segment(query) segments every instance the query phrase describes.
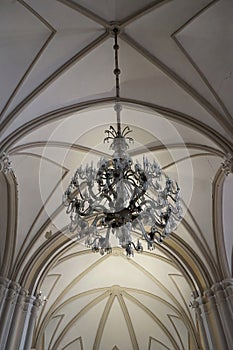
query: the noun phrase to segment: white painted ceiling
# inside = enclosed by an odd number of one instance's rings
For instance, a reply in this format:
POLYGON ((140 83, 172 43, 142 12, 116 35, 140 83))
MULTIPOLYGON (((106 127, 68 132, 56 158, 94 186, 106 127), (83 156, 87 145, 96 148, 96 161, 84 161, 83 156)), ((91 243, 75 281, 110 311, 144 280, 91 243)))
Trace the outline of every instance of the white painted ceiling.
MULTIPOLYGON (((223 175, 219 170, 225 154, 232 151, 233 113, 232 93, 233 31, 233 2, 229 0, 98 0, 0 0, 0 106, 1 126, 0 133, 2 149, 9 153, 18 186, 17 230, 10 275, 31 289, 34 282, 48 299, 38 317, 34 345, 37 350, 144 349, 175 350, 197 349, 199 342, 193 311, 190 307, 191 293, 200 292, 225 276, 231 265, 232 243, 231 227, 232 175, 227 178, 223 192, 218 193, 218 179, 223 175), (121 84, 120 94, 123 106, 122 121, 133 129, 135 142, 130 150, 132 157, 140 160, 143 153, 157 159, 167 173, 178 180, 181 188, 185 215, 176 232, 165 243, 154 250, 128 260, 119 248, 115 248, 113 254, 102 257, 89 251, 82 242, 74 241, 65 228, 69 220, 61 204, 62 195, 76 167, 99 158, 102 153, 111 154, 109 148, 102 143, 105 129, 115 122, 114 105, 114 56, 111 29, 114 22, 120 28, 119 45, 120 80, 121 84), (213 215, 216 210, 221 213, 223 201, 224 207, 224 228, 220 229, 213 215), (226 251, 226 259, 221 258, 226 251)), ((5 224, 2 224, 2 242, 7 241, 5 224)), ((4 243, 0 248, 3 259, 4 243)))

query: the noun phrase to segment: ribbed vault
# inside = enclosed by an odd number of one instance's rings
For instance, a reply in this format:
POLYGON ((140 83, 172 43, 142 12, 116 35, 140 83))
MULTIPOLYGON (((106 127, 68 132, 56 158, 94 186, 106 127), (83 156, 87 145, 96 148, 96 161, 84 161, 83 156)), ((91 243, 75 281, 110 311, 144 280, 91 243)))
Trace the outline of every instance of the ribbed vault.
POLYGON ((0 70, 3 83, 0 89, 0 126, 1 150, 10 155, 13 172, 0 174, 1 204, 1 246, 0 250, 1 274, 19 283, 35 294, 41 290, 47 301, 42 307, 37 321, 33 345, 37 350, 108 349, 170 349, 197 349, 201 344, 192 306, 193 296, 200 295, 216 282, 232 276, 232 222, 229 217, 232 188, 231 174, 226 179, 221 167, 226 155, 232 154, 232 77, 231 66, 233 52, 229 49, 233 32, 231 17, 232 3, 226 0, 160 0, 114 1, 73 0, 45 1, 22 0, 12 1, 2 0, 0 6, 0 41, 3 53, 0 58, 0 70), (182 191, 184 218, 175 233, 153 251, 135 255, 134 259, 127 259, 122 250, 115 246, 112 254, 102 257, 89 251, 81 241, 76 241, 67 229, 68 219, 61 202, 62 195, 76 167, 91 161, 97 162, 100 156, 112 154, 110 149, 103 144, 104 130, 115 123, 112 35, 111 30, 113 23, 120 28, 121 101, 123 108, 122 116, 123 124, 132 127, 135 141, 130 150, 130 154, 134 160, 142 158, 143 154, 158 161, 166 172, 179 182, 182 191))

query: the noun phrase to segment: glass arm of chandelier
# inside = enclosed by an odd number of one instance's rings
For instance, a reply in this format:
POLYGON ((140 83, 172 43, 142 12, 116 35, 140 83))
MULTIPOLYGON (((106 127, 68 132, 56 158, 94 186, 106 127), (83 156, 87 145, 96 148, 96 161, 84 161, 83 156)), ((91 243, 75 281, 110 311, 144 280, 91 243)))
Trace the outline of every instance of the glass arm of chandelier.
POLYGON ((97 234, 92 242, 90 236, 87 237, 85 241, 85 245, 89 248, 91 247, 93 252, 100 252, 101 255, 105 255, 103 254, 106 253, 108 254, 112 252, 112 248, 110 242, 110 228, 108 228, 105 237, 102 236, 97 234))
POLYGON ((142 253, 143 251, 143 247, 139 239, 138 238, 137 243, 135 246, 134 242, 131 241, 127 243, 125 249, 127 258, 128 257, 132 257, 134 256, 134 252, 133 247, 138 253, 142 253))

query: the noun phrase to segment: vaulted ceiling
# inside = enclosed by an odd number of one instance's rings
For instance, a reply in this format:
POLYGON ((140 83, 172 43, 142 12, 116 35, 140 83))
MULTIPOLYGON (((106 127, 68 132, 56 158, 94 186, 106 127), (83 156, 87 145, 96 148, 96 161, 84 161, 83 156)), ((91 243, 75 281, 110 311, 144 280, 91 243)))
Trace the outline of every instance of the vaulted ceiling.
POLYGON ((1 150, 10 155, 13 172, 0 175, 2 204, 0 257, 2 265, 1 273, 19 282, 33 293, 40 291, 48 299, 41 309, 37 322, 33 347, 39 350, 82 349, 160 349, 197 349, 200 343, 193 310, 190 306, 194 296, 200 295, 214 283, 232 275, 232 226, 233 180, 230 174, 226 179, 221 167, 225 156, 233 152, 232 138, 233 132, 232 68, 233 2, 229 0, 51 0, 0 0, 0 62, 1 82, 0 86, 1 150), (119 247, 115 247, 112 254, 103 256, 91 252, 82 241, 77 241, 67 230, 68 218, 62 205, 62 196, 77 166, 93 161, 97 162, 100 156, 111 154, 111 150, 103 144, 104 130, 115 123, 114 100, 114 60, 112 26, 119 26, 119 50, 122 114, 123 124, 132 127, 135 141, 130 150, 133 159, 141 159, 143 154, 158 161, 166 172, 180 183, 184 217, 177 230, 162 245, 157 245, 154 251, 137 254, 130 260, 119 247))

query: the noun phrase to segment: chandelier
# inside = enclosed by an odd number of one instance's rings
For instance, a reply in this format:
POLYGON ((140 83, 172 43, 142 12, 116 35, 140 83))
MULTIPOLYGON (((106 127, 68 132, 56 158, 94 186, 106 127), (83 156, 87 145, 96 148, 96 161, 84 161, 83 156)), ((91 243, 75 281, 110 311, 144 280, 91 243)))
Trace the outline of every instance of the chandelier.
POLYGON ((92 165, 80 166, 76 171, 68 187, 63 196, 63 204, 67 207, 66 213, 70 215, 69 231, 75 234, 78 239, 84 239, 86 247, 91 248, 93 252, 98 252, 102 255, 112 253, 111 238, 112 234, 117 238, 120 247, 124 248, 128 257, 133 256, 135 251, 142 252, 143 246, 139 238, 133 243, 132 232, 140 233, 140 238, 147 242, 147 247, 150 251, 155 247, 155 243, 161 243, 177 226, 182 217, 179 195, 180 190, 178 184, 167 176, 155 161, 151 162, 144 156, 141 165, 137 160, 134 164, 128 153, 129 144, 134 140, 128 135, 133 131, 127 126, 122 128, 120 116, 121 112, 120 97, 119 93, 120 89, 119 80, 120 70, 118 66, 118 28, 113 28, 115 42, 113 47, 115 54, 115 66, 114 73, 115 77, 116 99, 114 109, 116 113, 117 121, 116 128, 112 126, 105 130, 106 136, 104 142, 111 143, 110 147, 113 151, 111 158, 100 158, 96 168, 92 165))

